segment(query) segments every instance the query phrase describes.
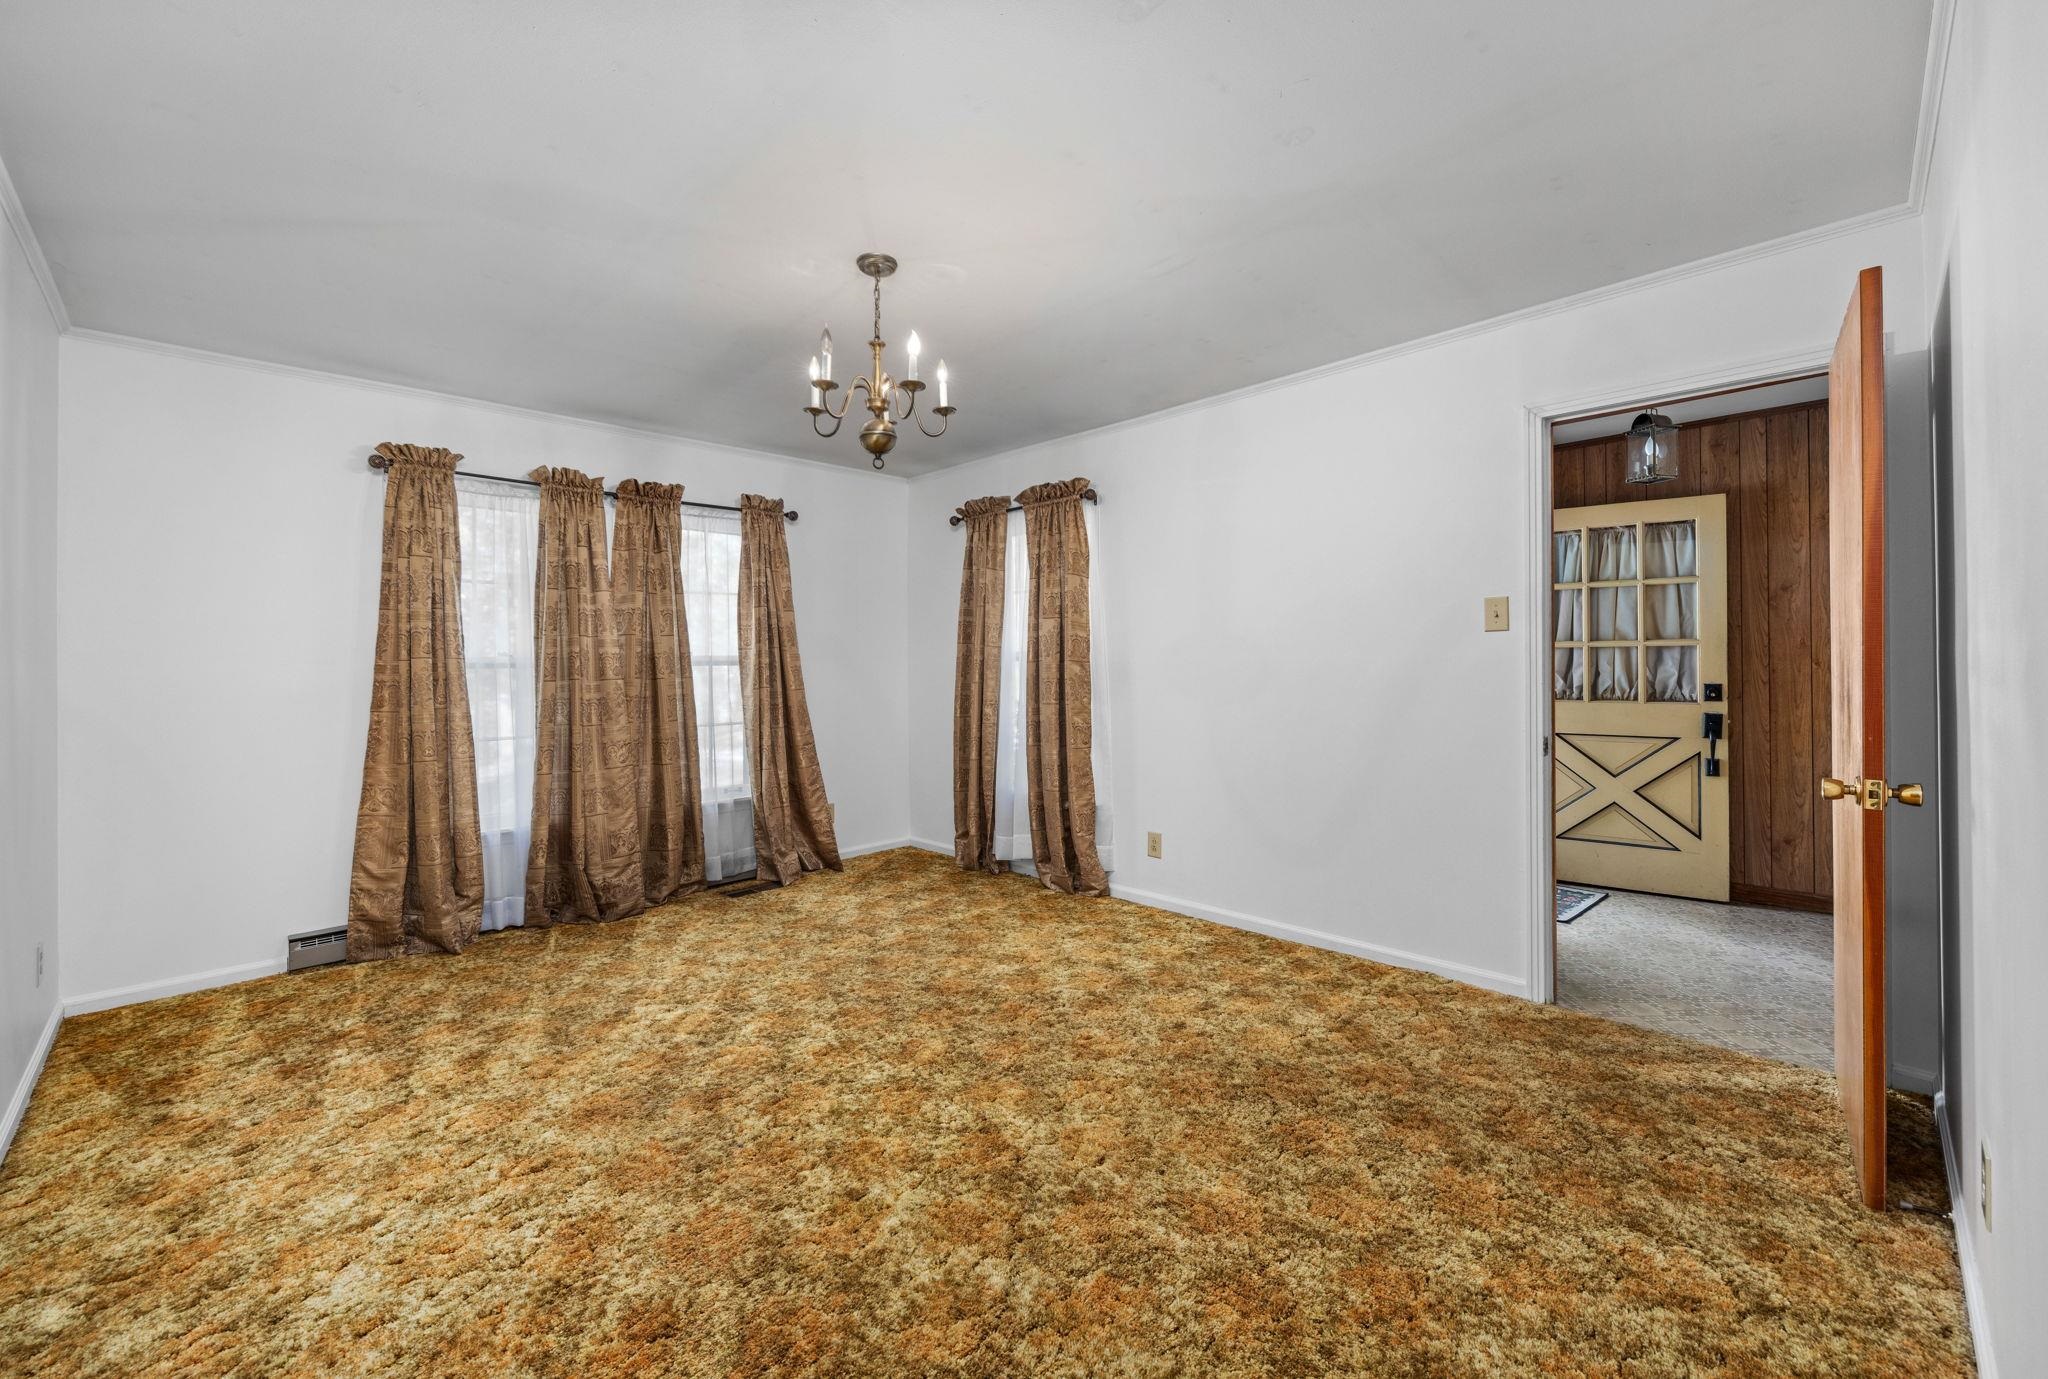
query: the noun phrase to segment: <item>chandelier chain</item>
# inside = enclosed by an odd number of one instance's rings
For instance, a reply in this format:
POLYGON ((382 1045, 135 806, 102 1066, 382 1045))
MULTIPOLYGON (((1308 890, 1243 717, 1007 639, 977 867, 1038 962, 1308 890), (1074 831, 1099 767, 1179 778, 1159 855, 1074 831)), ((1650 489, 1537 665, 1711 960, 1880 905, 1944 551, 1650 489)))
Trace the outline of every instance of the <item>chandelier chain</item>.
POLYGON ((881 286, 880 277, 874 278, 873 295, 874 310, 873 315, 872 338, 879 339, 881 334, 879 326, 881 286))

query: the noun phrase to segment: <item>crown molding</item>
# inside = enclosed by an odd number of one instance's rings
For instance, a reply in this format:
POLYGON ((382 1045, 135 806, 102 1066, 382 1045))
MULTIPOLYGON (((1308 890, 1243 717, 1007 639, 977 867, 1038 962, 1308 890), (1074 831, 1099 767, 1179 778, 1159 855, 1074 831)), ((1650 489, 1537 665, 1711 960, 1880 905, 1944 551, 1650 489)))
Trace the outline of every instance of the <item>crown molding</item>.
POLYGON ((1945 89, 1956 13, 1956 0, 1934 0, 1907 202, 1916 213, 1924 208, 1936 147, 1941 107, 1945 89))
POLYGON ((173 358, 329 385, 410 397, 537 422, 557 424, 668 444, 682 444, 753 460, 768 460, 818 468, 837 474, 907 483, 910 477, 799 455, 749 448, 686 434, 548 411, 389 381, 228 354, 196 347, 80 327, 66 329, 66 338, 173 358))
POLYGON ((1533 321, 1744 264, 1796 252, 1818 244, 1916 218, 1921 213, 1915 205, 1899 204, 1519 309, 1504 314, 1133 417, 1023 445, 910 477, 910 481, 957 475, 964 469, 1054 446, 1104 436, 1354 371, 1408 355, 1428 351, 1533 321))
POLYGON ((4 161, 0 161, 0 209, 16 240, 37 283, 56 329, 61 334, 71 330, 71 321, 50 268, 4 161))

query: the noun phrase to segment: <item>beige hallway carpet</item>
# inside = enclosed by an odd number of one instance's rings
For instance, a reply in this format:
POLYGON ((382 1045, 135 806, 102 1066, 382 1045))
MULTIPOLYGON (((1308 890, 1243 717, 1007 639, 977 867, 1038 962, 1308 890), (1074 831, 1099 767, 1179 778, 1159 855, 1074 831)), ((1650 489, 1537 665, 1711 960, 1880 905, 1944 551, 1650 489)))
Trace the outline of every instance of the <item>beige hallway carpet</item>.
POLYGON ((1121 902, 1057 897, 1025 879, 965 875, 937 856, 896 851, 745 900, 699 897, 630 923, 489 936, 460 958, 424 957, 269 979, 67 1021, 0 1180, 0 1375, 588 1376, 1942 1376, 1972 1371, 1951 1238, 1938 1220, 1857 1207, 1829 1081, 1822 1075, 1121 902))
POLYGON ((1833 1069, 1833 964, 1831 915, 1618 891, 1572 922, 1557 925, 1557 999, 1567 1008, 1813 1068, 1833 1069))

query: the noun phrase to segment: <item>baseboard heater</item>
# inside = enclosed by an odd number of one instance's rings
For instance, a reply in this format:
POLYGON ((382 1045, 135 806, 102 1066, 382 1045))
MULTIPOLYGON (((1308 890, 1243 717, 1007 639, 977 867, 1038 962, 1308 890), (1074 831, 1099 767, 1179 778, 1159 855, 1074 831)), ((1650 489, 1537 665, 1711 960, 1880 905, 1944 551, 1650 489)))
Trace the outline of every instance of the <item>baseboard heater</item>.
POLYGON ((289 935, 287 941, 287 971, 296 971, 343 961, 346 957, 346 927, 338 927, 289 935))

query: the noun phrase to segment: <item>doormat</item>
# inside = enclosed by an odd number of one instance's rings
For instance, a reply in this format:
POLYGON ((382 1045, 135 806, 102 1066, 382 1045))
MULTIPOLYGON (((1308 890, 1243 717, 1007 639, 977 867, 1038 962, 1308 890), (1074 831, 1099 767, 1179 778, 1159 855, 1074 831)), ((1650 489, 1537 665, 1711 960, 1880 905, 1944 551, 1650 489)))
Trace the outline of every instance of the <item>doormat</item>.
POLYGON ((1593 889, 1557 884, 1555 890, 1556 923, 1570 923, 1608 897, 1608 892, 1593 889))

